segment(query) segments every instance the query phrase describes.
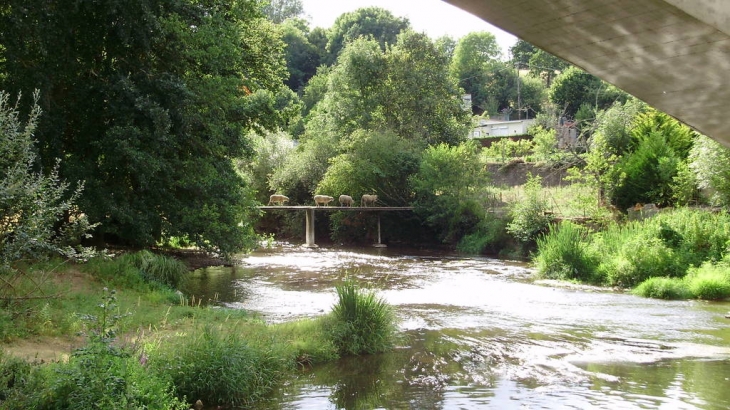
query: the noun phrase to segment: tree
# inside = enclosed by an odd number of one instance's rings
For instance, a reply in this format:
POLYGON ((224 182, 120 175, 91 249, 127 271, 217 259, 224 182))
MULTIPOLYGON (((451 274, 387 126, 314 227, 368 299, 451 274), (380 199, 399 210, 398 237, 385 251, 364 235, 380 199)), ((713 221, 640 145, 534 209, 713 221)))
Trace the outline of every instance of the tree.
POLYGON ((252 243, 250 194, 234 169, 230 158, 246 156, 251 149, 244 135, 251 128, 274 127, 281 124, 274 91, 281 88, 284 71, 281 42, 273 25, 262 17, 257 0, 200 3, 189 0, 145 0, 121 3, 116 1, 50 3, 39 0, 13 0, 0 13, 0 42, 3 46, 0 71, 5 74, 3 86, 12 93, 39 86, 44 97, 39 102, 47 115, 42 118, 36 133, 45 169, 54 167, 53 158, 64 158, 59 173, 68 180, 86 180, 86 188, 79 202, 92 220, 102 222, 97 231, 116 243, 138 246, 152 245, 165 236, 187 236, 202 248, 230 254, 252 243))
POLYGON ((444 242, 454 243, 464 236, 474 231, 480 221, 484 220, 485 208, 484 198, 487 196, 485 191, 489 179, 483 163, 479 159, 478 148, 472 140, 456 146, 451 146, 444 144, 433 145, 424 150, 418 171, 411 179, 415 195, 414 204, 414 212, 422 218, 428 225, 436 230, 440 239, 444 242))
POLYGON ((327 64, 333 64, 337 59, 342 49, 350 42, 362 37, 375 39, 380 46, 381 50, 385 50, 386 44, 395 44, 398 34, 411 26, 408 19, 395 17, 390 11, 376 7, 359 8, 353 12, 345 13, 337 18, 328 33, 328 40, 327 47, 328 57, 327 64))
MULTIPOLYGON (((509 75, 509 69, 498 61, 501 51, 494 35, 488 32, 475 32, 466 35, 460 39, 454 51, 450 66, 451 75, 458 80, 458 84, 466 93, 471 94, 473 106, 477 108, 474 113, 480 114, 486 111, 494 113, 509 104, 499 104, 505 99, 500 99, 503 90, 498 90, 497 84, 502 84, 503 77, 509 75)), ((512 69, 512 76, 517 76, 512 69)))
POLYGON ((309 29, 306 22, 302 20, 289 19, 281 24, 282 35, 282 39, 286 45, 285 58, 289 77, 285 82, 290 89, 296 92, 301 92, 303 88, 309 80, 316 72, 317 68, 320 64, 320 54, 316 46, 309 42, 309 29))
POLYGON ((652 109, 640 115, 635 119, 632 131, 632 144, 631 151, 625 154, 616 165, 617 170, 622 176, 619 183, 611 193, 612 203, 623 210, 637 203, 654 203, 660 206, 672 205, 675 197, 673 190, 675 185, 674 180, 682 166, 681 164, 686 161, 696 135, 694 131, 663 113, 652 109))
POLYGON ((509 52, 511 56, 511 61, 512 65, 521 68, 525 68, 529 67, 530 59, 534 53, 538 50, 535 46, 528 42, 519 38, 514 45, 510 47, 509 52))
POLYGON ((553 80, 558 72, 562 72, 570 66, 570 64, 556 56, 553 55, 541 49, 536 49, 535 53, 533 53, 528 62, 528 65, 530 69, 530 75, 543 79, 546 87, 550 88, 553 80))
POLYGON ((730 168, 726 165, 730 163, 730 150, 717 142, 703 135, 699 135, 695 140, 689 155, 689 167, 696 177, 699 188, 706 191, 709 195, 710 202, 715 205, 720 205, 726 207, 730 205, 730 168))
POLYGON ((265 5, 263 11, 268 18, 274 23, 279 24, 283 22, 287 19, 299 17, 304 13, 303 5, 301 0, 269 0, 269 4, 265 5))
POLYGON ((571 66, 559 75, 554 81, 549 89, 549 99, 558 106, 563 108, 565 116, 573 118, 580 108, 584 104, 596 110, 601 110, 607 108, 616 101, 624 102, 628 97, 626 93, 590 74, 583 71, 575 66, 571 66))

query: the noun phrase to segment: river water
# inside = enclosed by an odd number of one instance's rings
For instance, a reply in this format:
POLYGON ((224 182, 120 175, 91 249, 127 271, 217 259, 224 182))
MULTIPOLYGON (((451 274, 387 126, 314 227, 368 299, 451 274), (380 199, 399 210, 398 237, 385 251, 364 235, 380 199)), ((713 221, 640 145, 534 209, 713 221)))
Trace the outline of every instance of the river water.
POLYGON ((531 269, 526 264, 487 258, 387 249, 304 248, 280 243, 273 248, 242 257, 241 266, 209 268, 198 271, 190 287, 198 298, 256 312, 271 323, 326 314, 337 299, 334 288, 346 275, 371 288, 395 307, 403 339, 393 353, 345 359, 292 375, 269 401, 256 405, 256 409, 726 409, 730 408, 730 320, 724 317, 730 310, 730 303, 652 300, 603 289, 533 281, 531 269))

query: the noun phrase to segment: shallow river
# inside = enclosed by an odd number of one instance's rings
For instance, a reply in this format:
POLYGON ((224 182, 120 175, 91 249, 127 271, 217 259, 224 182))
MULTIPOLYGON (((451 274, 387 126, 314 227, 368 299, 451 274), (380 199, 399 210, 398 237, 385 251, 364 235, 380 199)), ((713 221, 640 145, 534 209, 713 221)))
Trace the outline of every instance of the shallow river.
POLYGON ((386 354, 349 359, 307 370, 291 378, 269 401, 255 407, 259 409, 723 409, 730 409, 730 320, 724 317, 730 310, 730 303, 652 300, 590 287, 564 287, 549 283, 532 283, 531 270, 526 264, 493 259, 386 249, 310 249, 285 245, 243 257, 242 265, 234 268, 209 268, 199 271, 191 286, 198 298, 257 312, 271 323, 328 313, 336 298, 334 287, 347 275, 374 289, 396 309, 404 339, 396 350, 386 354))

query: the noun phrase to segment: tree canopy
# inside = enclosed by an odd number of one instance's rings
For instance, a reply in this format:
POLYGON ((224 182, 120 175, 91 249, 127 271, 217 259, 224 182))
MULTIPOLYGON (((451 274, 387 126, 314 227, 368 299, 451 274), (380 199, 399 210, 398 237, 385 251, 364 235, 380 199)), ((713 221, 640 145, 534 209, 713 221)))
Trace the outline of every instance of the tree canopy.
POLYGON ((408 19, 395 17, 390 11, 376 7, 359 8, 352 12, 343 14, 337 18, 328 32, 328 41, 327 45, 328 57, 327 64, 334 64, 340 52, 348 43, 361 37, 371 38, 377 41, 383 51, 387 44, 395 44, 398 34, 411 26, 408 19))
POLYGON ((276 99, 285 71, 280 37, 273 25, 265 19, 256 0, 198 2, 194 0, 82 1, 51 3, 39 0, 11 0, 0 11, 0 59, 1 87, 13 94, 40 88, 42 116, 36 134, 45 169, 51 169, 53 158, 64 158, 59 173, 69 181, 87 181, 79 203, 92 221, 102 222, 98 230, 108 240, 136 246, 152 245, 163 237, 186 236, 200 246, 227 254, 245 247, 251 238, 249 193, 230 161, 251 151, 244 132, 253 128, 273 127, 281 123, 276 99))

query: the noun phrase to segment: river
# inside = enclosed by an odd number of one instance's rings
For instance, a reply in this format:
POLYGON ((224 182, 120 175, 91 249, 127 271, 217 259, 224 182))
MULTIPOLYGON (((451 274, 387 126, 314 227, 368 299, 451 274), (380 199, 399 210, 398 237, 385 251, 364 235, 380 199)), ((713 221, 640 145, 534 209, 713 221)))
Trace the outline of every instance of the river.
POLYGON ((724 317, 730 310, 730 303, 653 300, 600 288, 533 281, 531 268, 523 263, 443 253, 378 249, 304 248, 284 243, 243 257, 239 266, 206 268, 197 272, 190 288, 198 298, 231 307, 254 311, 271 323, 321 315, 329 311, 336 299, 334 288, 346 275, 373 289, 395 307, 403 339, 392 353, 345 359, 303 371, 287 380, 269 401, 256 405, 256 409, 723 409, 730 409, 730 320, 724 317))

